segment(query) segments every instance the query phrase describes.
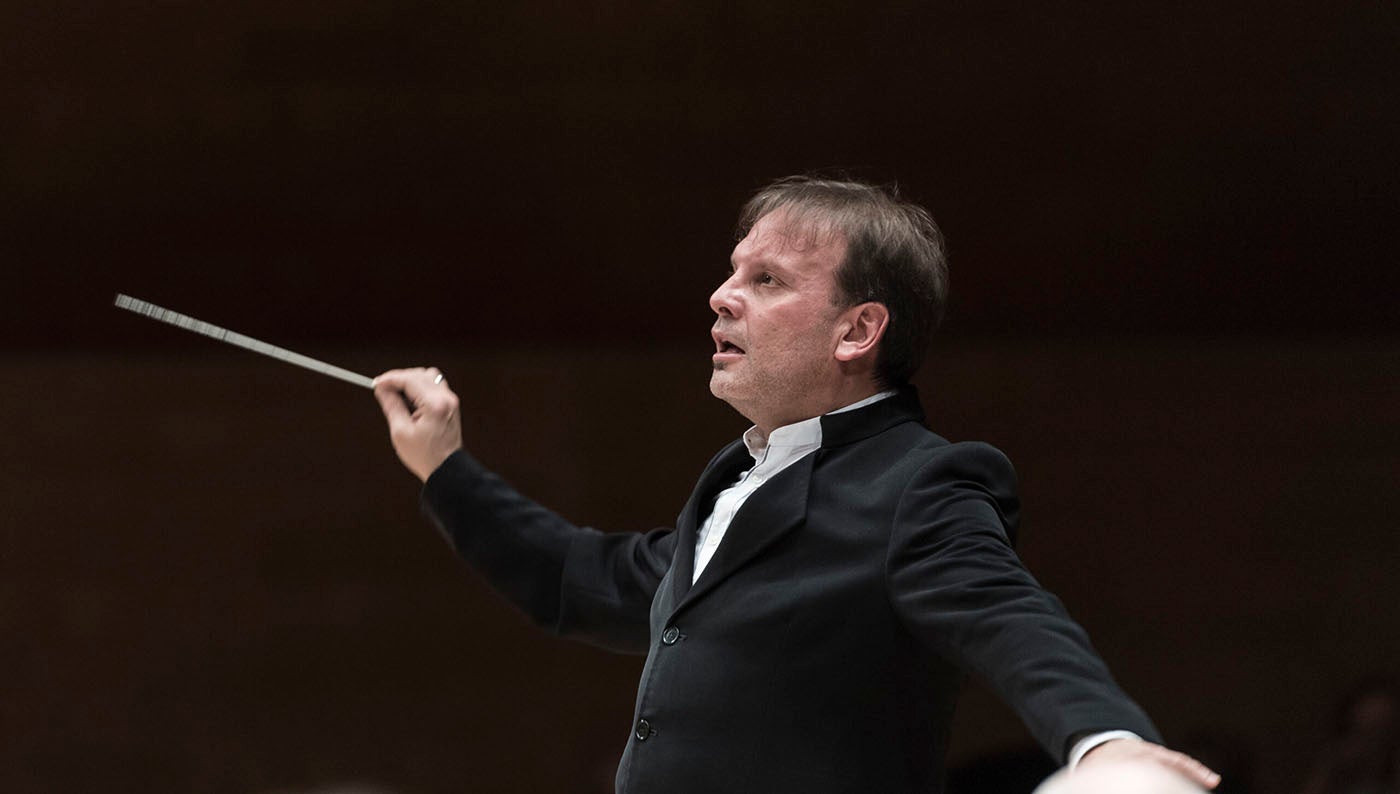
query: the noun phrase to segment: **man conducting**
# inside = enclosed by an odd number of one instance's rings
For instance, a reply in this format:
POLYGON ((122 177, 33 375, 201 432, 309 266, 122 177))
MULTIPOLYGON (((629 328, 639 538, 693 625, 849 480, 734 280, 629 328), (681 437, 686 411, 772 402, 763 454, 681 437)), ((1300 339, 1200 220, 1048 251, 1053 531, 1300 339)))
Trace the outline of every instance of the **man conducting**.
POLYGON ((950 720, 963 671, 979 673, 1013 707, 1043 747, 1068 765, 1126 758, 1149 759, 1210 788, 1217 776, 1190 758, 1162 747, 1150 719, 1117 687, 1082 630, 1024 568, 1013 550, 1018 507, 1014 470, 1000 451, 981 443, 950 443, 924 427, 919 401, 909 381, 924 356, 946 300, 947 277, 941 237, 928 213, 884 189, 866 184, 797 177, 779 180, 754 195, 742 212, 731 274, 709 298, 716 316, 711 391, 754 424, 710 461, 673 528, 613 535, 575 526, 519 494, 463 450, 457 399, 437 369, 394 370, 377 377, 375 389, 400 461, 424 482, 423 505, 458 553, 543 628, 614 650, 646 654, 631 731, 617 775, 618 794, 749 792, 940 792, 950 720))

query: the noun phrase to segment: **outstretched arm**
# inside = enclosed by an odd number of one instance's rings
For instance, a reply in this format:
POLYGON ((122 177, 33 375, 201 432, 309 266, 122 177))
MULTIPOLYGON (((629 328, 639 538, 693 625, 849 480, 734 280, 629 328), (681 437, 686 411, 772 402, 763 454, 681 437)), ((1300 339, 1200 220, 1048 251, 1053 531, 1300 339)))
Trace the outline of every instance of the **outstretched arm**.
MULTIPOLYGON (((938 450, 911 484, 901 501, 889 570, 893 601, 911 630, 962 667, 980 673, 1022 717, 1028 727, 1052 754, 1063 759, 1076 739, 1121 729, 1154 740, 1157 732, 1144 713, 1120 690, 1083 631, 1069 616, 1058 599, 1040 587, 1013 552, 1009 532, 1017 507, 1014 470, 998 450, 981 444, 958 444, 938 450)), ((1092 747, 1080 763, 1134 759, 1163 765, 1207 788, 1215 787, 1219 777, 1194 759, 1148 741, 1115 738, 1092 747)))

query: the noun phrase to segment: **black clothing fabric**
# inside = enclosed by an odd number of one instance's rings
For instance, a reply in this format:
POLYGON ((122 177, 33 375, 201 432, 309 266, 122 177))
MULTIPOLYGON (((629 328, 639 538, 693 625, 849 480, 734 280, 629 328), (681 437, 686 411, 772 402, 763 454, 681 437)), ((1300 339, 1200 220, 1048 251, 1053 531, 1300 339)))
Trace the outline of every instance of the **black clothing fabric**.
POLYGON ((756 490, 737 513, 715 555, 692 586, 696 533, 716 495, 753 463, 741 441, 725 446, 707 466, 673 528, 615 535, 575 526, 521 495, 463 451, 451 456, 425 483, 423 506, 460 555, 537 623, 556 634, 647 657, 638 690, 633 726, 617 777, 617 794, 747 792, 940 792, 949 725, 963 670, 984 676, 1052 755, 1063 762, 1073 739, 1087 732, 1120 728, 1159 741, 1148 717, 1118 688, 1082 630, 1024 568, 1013 550, 1018 508, 1014 470, 1004 455, 986 443, 950 443, 925 428, 916 393, 908 390, 858 410, 822 417, 822 445, 756 490))

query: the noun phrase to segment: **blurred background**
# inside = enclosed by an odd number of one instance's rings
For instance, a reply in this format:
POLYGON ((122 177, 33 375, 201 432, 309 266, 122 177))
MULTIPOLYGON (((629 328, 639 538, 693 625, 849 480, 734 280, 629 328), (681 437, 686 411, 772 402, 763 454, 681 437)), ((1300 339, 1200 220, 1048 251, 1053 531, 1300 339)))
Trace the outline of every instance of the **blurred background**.
MULTIPOLYGON (((933 428, 952 439, 984 439, 1008 451, 1024 482, 1023 557, 1087 628, 1118 677, 1175 743, 1222 767, 1230 792, 1336 791, 1357 740, 1394 755, 1397 709, 1386 682, 1400 670, 1400 317, 1396 222, 1400 215, 1397 13, 1394 3, 1215 3, 637 2, 0 2, 0 350, 5 374, 0 399, 0 791, 292 792, 356 786, 399 792, 605 792, 627 733, 640 661, 545 638, 461 566, 417 510, 417 481, 397 464, 370 393, 113 309, 119 291, 369 374, 416 363, 442 366, 463 399, 468 446, 526 492, 579 523, 630 531, 671 523, 706 459, 747 425, 708 393, 710 292, 726 273, 736 211, 748 193, 779 175, 829 168, 891 183, 935 214, 950 241, 952 314, 918 382, 933 428), (1383 704, 1352 720, 1357 691, 1383 704)), ((1046 763, 1013 716, 974 680, 960 708, 952 755, 954 791, 1024 791, 1046 763)))

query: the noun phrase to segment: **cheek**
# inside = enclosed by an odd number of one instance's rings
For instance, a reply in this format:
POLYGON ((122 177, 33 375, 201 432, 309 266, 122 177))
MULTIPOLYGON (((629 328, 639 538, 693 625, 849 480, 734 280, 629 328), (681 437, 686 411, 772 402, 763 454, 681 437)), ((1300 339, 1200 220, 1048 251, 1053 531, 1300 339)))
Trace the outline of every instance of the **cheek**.
POLYGON ((754 328, 751 337, 758 343, 754 346, 760 355, 771 358, 786 355, 795 348, 801 335, 795 332, 795 329, 780 322, 765 323, 754 328))
POLYGON ((796 351, 808 351, 822 348, 827 345, 831 330, 830 326, 819 317, 814 317, 811 312, 796 313, 772 330, 773 337, 780 341, 784 348, 796 351))
POLYGON ((811 338, 816 330, 812 313, 799 306, 786 306, 781 310, 766 311, 762 316, 750 319, 750 333, 752 337, 763 341, 765 347, 770 349, 800 347, 804 341, 811 338))

